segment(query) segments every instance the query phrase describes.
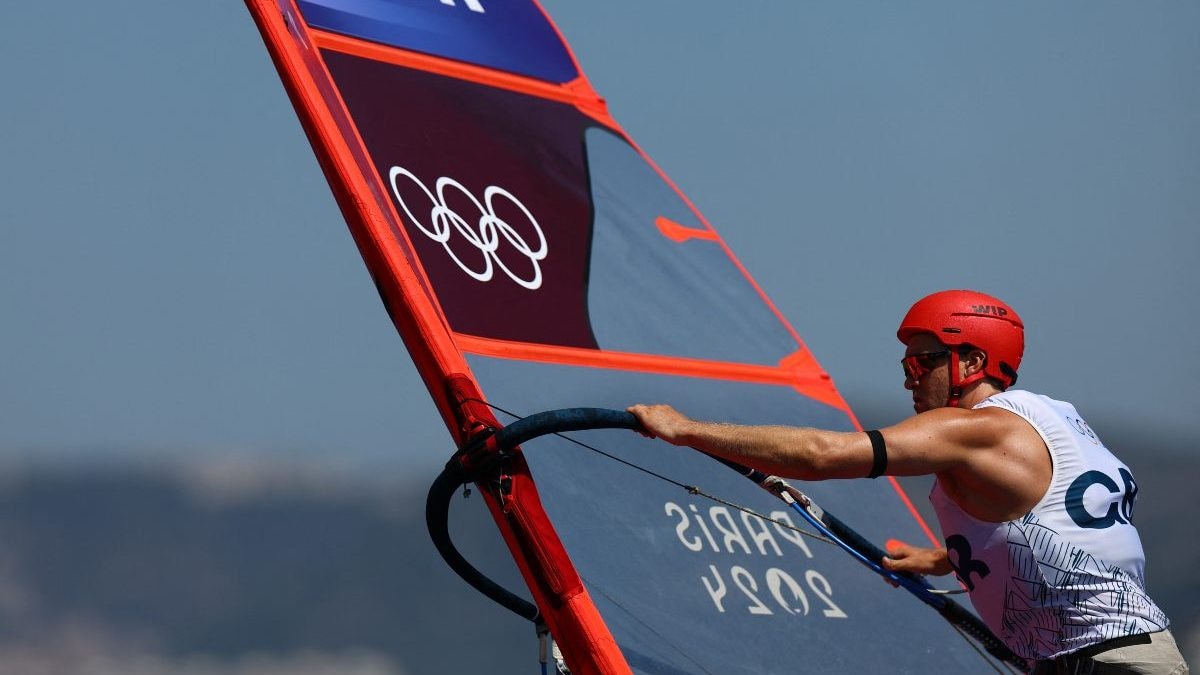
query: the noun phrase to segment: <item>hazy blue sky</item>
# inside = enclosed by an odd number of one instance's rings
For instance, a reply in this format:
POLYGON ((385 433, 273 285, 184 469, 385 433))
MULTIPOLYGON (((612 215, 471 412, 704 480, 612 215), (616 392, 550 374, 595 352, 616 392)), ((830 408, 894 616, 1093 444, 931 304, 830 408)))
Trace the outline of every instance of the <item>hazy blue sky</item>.
MULTIPOLYGON (((700 207, 797 328, 851 401, 892 401, 897 419, 907 411, 894 326, 914 298, 946 287, 973 287, 1007 298, 1029 326, 1022 385, 1074 402, 1101 432, 1108 420, 1143 424, 1156 433, 1195 433, 1200 352, 1196 347, 1200 197, 1200 5, 1186 1, 970 2, 545 1, 615 116, 700 207)), ((0 224, 0 450, 11 452, 305 452, 355 461, 396 457, 405 449, 427 451, 421 467, 438 466, 449 451, 448 438, 377 297, 248 13, 241 2, 0 2, 0 224)))

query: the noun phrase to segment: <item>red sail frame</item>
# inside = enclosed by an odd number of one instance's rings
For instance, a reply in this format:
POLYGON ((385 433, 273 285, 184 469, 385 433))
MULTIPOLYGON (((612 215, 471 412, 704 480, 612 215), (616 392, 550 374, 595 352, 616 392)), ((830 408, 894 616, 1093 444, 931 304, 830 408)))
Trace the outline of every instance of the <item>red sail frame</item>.
MULTIPOLYGON (((485 406, 465 404, 482 396, 418 262, 399 247, 396 235, 405 236, 391 207, 374 198, 374 174, 361 169, 366 150, 354 129, 343 104, 329 105, 337 95, 329 73, 310 47, 320 43, 336 49, 371 52, 373 58, 395 59, 402 56, 411 66, 565 101, 613 126, 600 99, 584 79, 560 87, 433 57, 373 46, 331 34, 317 35, 303 23, 295 3, 289 0, 283 6, 274 0, 246 0, 359 249, 389 309, 390 314, 455 441, 463 443, 473 428, 481 425, 500 426, 485 406)), ((590 598, 542 507, 526 464, 518 458, 509 469, 514 487, 503 504, 484 489, 486 503, 548 625, 576 673, 614 675, 632 672, 590 598)))

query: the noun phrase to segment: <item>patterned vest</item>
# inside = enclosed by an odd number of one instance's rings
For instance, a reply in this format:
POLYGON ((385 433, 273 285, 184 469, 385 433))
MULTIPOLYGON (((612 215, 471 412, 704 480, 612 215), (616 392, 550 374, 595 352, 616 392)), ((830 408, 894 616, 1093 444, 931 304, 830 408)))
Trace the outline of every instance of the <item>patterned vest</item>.
POLYGON ((1048 491, 1027 515, 1012 521, 995 523, 978 520, 959 508, 936 483, 929 495, 944 533, 949 558, 982 620, 1017 654, 1030 659, 1047 659, 1116 637, 1165 629, 1169 620, 1145 592, 1143 548, 1132 518, 1138 488, 1130 470, 1106 448, 1071 404, 1015 389, 990 397, 974 407, 1000 407, 1020 416, 1038 431, 1049 450, 1054 470, 1048 491))

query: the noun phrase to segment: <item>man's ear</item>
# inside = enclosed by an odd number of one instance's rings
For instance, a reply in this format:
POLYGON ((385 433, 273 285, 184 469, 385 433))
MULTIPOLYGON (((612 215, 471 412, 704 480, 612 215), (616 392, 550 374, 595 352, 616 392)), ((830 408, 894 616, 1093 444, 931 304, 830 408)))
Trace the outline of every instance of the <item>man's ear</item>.
POLYGON ((981 350, 976 349, 972 349, 964 356, 960 358, 960 362, 965 370, 964 377, 979 372, 983 371, 986 364, 986 353, 981 350))

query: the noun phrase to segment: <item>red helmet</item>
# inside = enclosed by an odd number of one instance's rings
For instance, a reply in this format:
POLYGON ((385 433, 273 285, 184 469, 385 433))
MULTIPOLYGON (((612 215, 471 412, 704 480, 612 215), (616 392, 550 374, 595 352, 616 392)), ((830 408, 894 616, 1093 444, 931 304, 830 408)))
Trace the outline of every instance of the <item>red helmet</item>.
POLYGON ((1006 388, 1015 383, 1024 348, 1023 323, 1013 309, 995 297, 971 290, 947 290, 928 295, 914 304, 901 322, 897 335, 901 342, 907 343, 916 333, 930 333, 944 344, 950 347, 968 345, 984 352, 987 358, 982 376, 995 378, 1006 388))

